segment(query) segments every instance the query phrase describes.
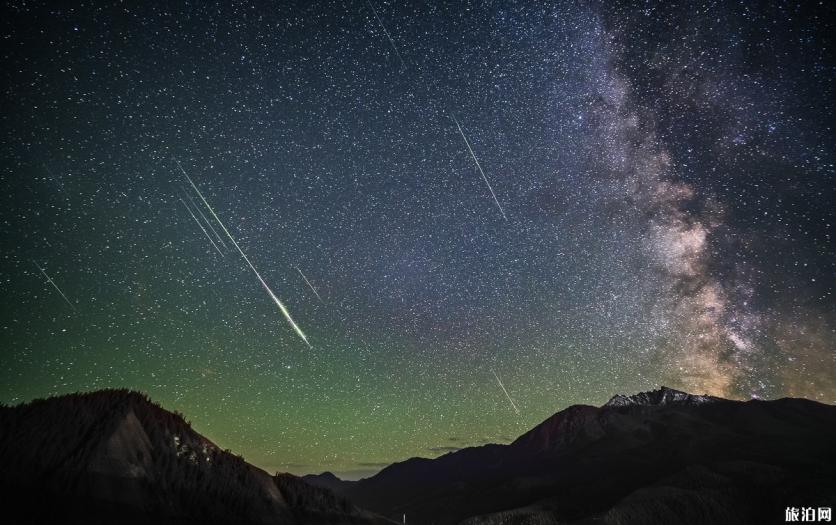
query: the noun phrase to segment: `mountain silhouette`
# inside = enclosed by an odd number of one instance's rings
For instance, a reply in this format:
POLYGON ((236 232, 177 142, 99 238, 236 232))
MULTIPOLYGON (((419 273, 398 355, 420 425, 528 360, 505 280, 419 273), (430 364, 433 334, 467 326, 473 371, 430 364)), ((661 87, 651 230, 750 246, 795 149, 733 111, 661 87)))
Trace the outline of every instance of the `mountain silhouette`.
POLYGON ((414 458, 389 466, 370 478, 346 483, 310 475, 308 481, 337 491, 363 508, 409 523, 453 524, 642 523, 702 524, 707 523, 784 523, 786 507, 833 507, 836 502, 836 407, 804 399, 755 400, 744 402, 694 395, 664 387, 632 396, 616 395, 602 407, 575 405, 562 410, 506 446, 494 444, 457 450, 435 459, 414 458))
POLYGON ((270 475, 228 451, 223 450, 193 430, 181 415, 164 410, 141 394, 126 390, 105 390, 87 394, 72 394, 0 409, 0 488, 4 497, 3 523, 116 523, 131 524, 164 523, 193 524, 204 523, 233 524, 382 524, 388 521, 355 507, 344 498, 289 474, 270 475))
POLYGON ((601 407, 573 405, 557 413, 507 445, 492 444, 462 449, 434 459, 414 458, 388 466, 372 478, 344 482, 331 473, 299 477, 284 473, 272 476, 198 434, 180 414, 167 411, 135 391, 111 390, 62 396, 11 407, 0 406, 0 470, 4 523, 348 524, 367 525, 406 521, 410 524, 505 524, 784 523, 786 507, 832 507, 836 499, 836 407, 802 399, 734 401, 663 388, 630 396, 617 395, 601 407))

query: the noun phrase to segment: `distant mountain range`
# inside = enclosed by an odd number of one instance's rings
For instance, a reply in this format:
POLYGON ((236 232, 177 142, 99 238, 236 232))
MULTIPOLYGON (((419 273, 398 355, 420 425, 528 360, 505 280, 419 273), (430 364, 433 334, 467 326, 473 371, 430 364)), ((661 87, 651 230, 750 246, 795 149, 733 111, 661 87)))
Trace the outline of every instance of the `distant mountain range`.
POLYGON ((422 524, 548 524, 557 523, 654 524, 784 523, 786 507, 836 507, 836 407, 803 399, 755 400, 744 402, 694 395, 663 387, 658 390, 630 396, 616 395, 602 407, 576 405, 563 409, 508 445, 488 445, 459 450, 435 459, 415 458, 391 465, 372 477, 358 481, 342 481, 327 473, 302 479, 342 494, 356 504, 389 517, 422 524))
POLYGON ((289 474, 270 475, 196 433, 181 415, 166 411, 141 394, 121 389, 63 396, 0 409, 0 483, 3 523, 90 523, 369 524, 399 523, 418 524, 623 524, 784 523, 786 507, 834 507, 836 497, 836 407, 802 399, 739 402, 663 389, 631 396, 617 395, 602 407, 575 405, 559 412, 508 445, 488 445, 459 450, 434 459, 415 458, 388 466, 375 476, 359 481, 343 481, 329 473, 300 478, 289 474))

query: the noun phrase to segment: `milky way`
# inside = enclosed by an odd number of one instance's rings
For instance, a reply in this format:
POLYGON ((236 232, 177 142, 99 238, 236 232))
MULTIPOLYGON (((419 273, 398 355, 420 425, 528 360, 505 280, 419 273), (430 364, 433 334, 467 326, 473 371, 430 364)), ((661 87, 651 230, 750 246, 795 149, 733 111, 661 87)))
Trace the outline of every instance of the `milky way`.
POLYGON ((666 386, 735 398, 801 396, 836 403, 833 219, 833 6, 806 4, 679 6, 598 2, 546 6, 513 2, 433 4, 361 0, 344 2, 133 7, 99 2, 77 7, 30 3, 3 7, 2 217, 0 402, 11 403, 78 390, 121 386, 142 390, 166 407, 186 413, 197 430, 263 468, 301 473, 331 470, 356 478, 397 460, 488 442, 507 442, 561 408, 577 403, 601 404, 611 396, 666 386), (180 162, 214 211, 206 209, 172 158, 180 162))

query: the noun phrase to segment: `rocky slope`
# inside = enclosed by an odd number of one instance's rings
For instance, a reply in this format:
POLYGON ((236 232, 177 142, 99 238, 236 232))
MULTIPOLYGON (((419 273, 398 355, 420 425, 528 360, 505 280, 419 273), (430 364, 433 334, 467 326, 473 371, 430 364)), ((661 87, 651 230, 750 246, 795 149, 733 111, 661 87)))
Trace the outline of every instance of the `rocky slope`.
POLYGON ((0 488, 7 502, 3 509, 5 523, 238 523, 243 524, 352 523, 361 524, 383 522, 380 518, 364 512, 327 490, 309 485, 299 478, 285 474, 273 477, 228 451, 224 451, 192 429, 182 416, 166 411, 141 394, 124 390, 108 390, 85 394, 68 395, 0 409, 0 488))

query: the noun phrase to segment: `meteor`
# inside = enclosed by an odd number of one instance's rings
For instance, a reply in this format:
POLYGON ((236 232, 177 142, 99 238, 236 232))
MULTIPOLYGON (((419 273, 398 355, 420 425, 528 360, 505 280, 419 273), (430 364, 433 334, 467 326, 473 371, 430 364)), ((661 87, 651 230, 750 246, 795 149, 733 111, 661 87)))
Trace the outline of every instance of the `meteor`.
POLYGON ((508 220, 501 205, 498 200, 477 158, 456 117, 451 112, 451 116, 455 123, 477 167, 495 202, 504 220, 508 220))
POLYGON ((214 211, 198 188, 182 167, 179 160, 174 159, 182 173, 200 198, 203 203, 217 222, 243 258, 254 273, 265 290, 277 306, 293 329, 308 346, 312 347, 304 333, 292 318, 289 312, 283 303, 273 292, 238 244, 237 242, 214 211))
POLYGON ((492 370, 492 372, 498 382, 499 385, 505 394, 505 395, 512 406, 518 416, 520 412, 501 381, 498 375, 492 370))
POLYGON ((45 271, 44 269, 40 267, 36 261, 32 260, 33 263, 44 276, 48 282, 52 285, 74 312, 77 312, 75 306, 71 303, 67 297, 45 271))
POLYGON ((221 246, 223 246, 226 251, 228 248, 221 237, 214 228, 211 223, 200 209, 200 208, 194 201, 190 195, 184 190, 185 195, 189 201, 194 207, 196 209, 207 225, 216 237, 221 246))
POLYGON ((321 303, 325 304, 325 303, 322 299, 318 293, 316 289, 303 273, 300 268, 296 267, 297 271, 301 275, 303 279, 307 284, 321 303))
POLYGON ((367 0, 367 3, 371 9, 377 21, 383 30, 393 49, 400 61, 403 69, 407 69, 405 63, 394 41, 379 17, 373 5, 370 0, 367 0))
POLYGON ((204 227, 194 214, 191 209, 186 203, 183 199, 178 199, 183 205, 198 225, 214 248, 218 251, 219 254, 224 255, 210 236, 204 227))

